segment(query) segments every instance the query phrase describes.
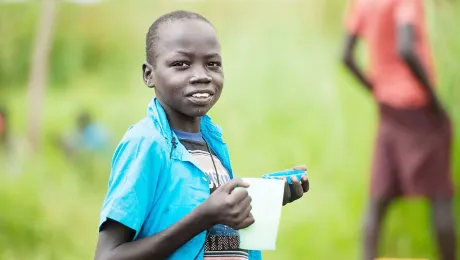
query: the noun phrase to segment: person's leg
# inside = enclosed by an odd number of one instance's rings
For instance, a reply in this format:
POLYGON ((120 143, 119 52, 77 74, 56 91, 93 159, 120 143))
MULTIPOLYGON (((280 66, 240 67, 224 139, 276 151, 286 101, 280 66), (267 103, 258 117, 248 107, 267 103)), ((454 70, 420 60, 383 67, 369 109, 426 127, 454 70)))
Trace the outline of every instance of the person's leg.
POLYGON ((390 122, 392 114, 392 109, 380 104, 379 118, 380 116, 377 138, 375 145, 372 165, 370 189, 370 197, 365 214, 363 226, 362 247, 363 256, 364 260, 374 260, 378 253, 378 246, 380 238, 382 223, 384 219, 388 208, 393 198, 396 198, 400 192, 400 185, 398 177, 397 161, 394 155, 394 136, 395 138, 394 128, 390 122))
POLYGON ((453 184, 451 166, 452 138, 452 130, 450 118, 447 114, 446 117, 444 127, 441 128, 438 139, 436 139, 437 143, 439 146, 432 158, 436 159, 436 174, 439 183, 435 186, 439 188, 435 194, 440 194, 437 199, 431 199, 433 224, 435 231, 441 260, 452 260, 457 259, 456 246, 455 221, 453 206, 454 185, 453 184))
POLYGON ((452 197, 453 199, 453 184, 451 170, 451 151, 452 131, 449 118, 446 115, 446 120, 441 126, 436 120, 432 118, 429 109, 421 109, 412 111, 412 116, 405 119, 411 125, 410 130, 406 132, 406 137, 401 139, 397 151, 400 152, 399 157, 404 158, 404 164, 401 165, 401 171, 403 179, 402 184, 403 190, 410 195, 419 195, 430 199, 432 215, 432 223, 439 247, 440 260, 455 260, 456 247, 452 197))
POLYGON ((392 199, 371 199, 366 212, 364 223, 364 233, 363 237, 364 255, 364 260, 373 260, 377 257, 382 223, 384 219, 392 199))
POLYGON ((456 236, 455 232, 453 206, 452 199, 431 199, 432 214, 432 218, 434 230, 437 238, 438 246, 439 250, 440 260, 456 260, 456 236))

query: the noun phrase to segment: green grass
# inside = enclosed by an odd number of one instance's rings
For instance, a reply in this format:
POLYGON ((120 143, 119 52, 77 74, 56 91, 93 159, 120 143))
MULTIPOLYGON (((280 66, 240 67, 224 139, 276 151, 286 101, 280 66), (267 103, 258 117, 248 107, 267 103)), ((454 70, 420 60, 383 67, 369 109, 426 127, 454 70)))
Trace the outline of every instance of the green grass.
MULTIPOLYGON (((20 175, 0 174, 0 259, 91 259, 95 248, 99 211, 106 189, 110 166, 110 156, 96 157, 92 160, 71 164, 50 143, 54 135, 72 127, 74 117, 81 107, 88 108, 113 131, 114 147, 128 126, 143 117, 153 92, 143 86, 140 71, 143 56, 145 32, 153 19, 163 12, 179 8, 199 11, 214 22, 222 42, 226 80, 223 96, 210 115, 224 130, 224 137, 229 147, 235 172, 239 176, 255 176, 300 164, 307 164, 312 191, 300 201, 284 208, 276 251, 264 252, 265 259, 358 259, 360 252, 360 236, 362 213, 366 204, 368 175, 376 124, 376 113, 373 101, 340 66, 342 3, 332 1, 280 2, 207 1, 195 3, 133 2, 132 6, 123 5, 123 0, 101 6, 77 7, 66 4, 61 5, 51 63, 50 87, 47 91, 43 135, 45 146, 40 154, 31 154, 22 146, 24 154, 18 157, 20 175)), ((25 88, 29 49, 37 12, 33 5, 28 9, 11 6, 0 6, 0 35, 7 35, 0 38, 0 96, 8 105, 12 113, 13 128, 19 140, 25 135, 26 103, 25 88), (4 24, 10 20, 20 21, 16 30, 4 24), (28 19, 18 19, 23 13, 28 19)), ((457 32, 459 4, 439 3, 429 10, 441 97, 450 110, 456 127, 460 122, 459 92, 455 88, 460 82, 456 57, 460 52, 460 37, 457 32)), ((392 207, 385 229, 382 251, 385 256, 404 257, 427 257, 437 259, 429 225, 429 209, 424 201, 399 202, 392 207)), ((460 133, 457 126, 454 151, 456 180, 460 171, 460 133)), ((456 200, 457 219, 460 219, 460 206, 456 200)))

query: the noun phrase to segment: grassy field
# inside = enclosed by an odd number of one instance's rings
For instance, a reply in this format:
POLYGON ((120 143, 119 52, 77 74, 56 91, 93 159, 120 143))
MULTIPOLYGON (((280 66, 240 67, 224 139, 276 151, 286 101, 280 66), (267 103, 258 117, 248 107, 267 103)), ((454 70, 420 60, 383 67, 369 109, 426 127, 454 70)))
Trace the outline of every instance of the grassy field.
MULTIPOLYGON (((17 157, 18 171, 14 174, 0 174, 0 259, 92 259, 95 247, 99 212, 106 189, 110 166, 110 155, 87 158, 70 164, 52 144, 53 135, 71 129, 79 109, 87 108, 112 130, 114 148, 128 126, 144 116, 153 92, 142 85, 141 64, 144 59, 144 36, 151 22, 160 14, 175 9, 186 9, 201 12, 214 23, 222 41, 226 82, 221 100, 211 113, 214 120, 223 127, 225 139, 229 147, 235 172, 239 176, 255 176, 300 164, 307 164, 312 191, 300 201, 284 208, 276 251, 264 252, 264 259, 314 259, 358 259, 362 213, 366 204, 368 174, 376 125, 376 110, 371 99, 346 72, 339 63, 342 31, 341 26, 344 4, 339 1, 168 1, 125 1, 118 0, 95 6, 60 5, 51 61, 50 85, 47 91, 43 133, 44 147, 39 154, 31 154, 22 146, 22 155, 17 157)), ((39 8, 34 5, 0 5, 0 100, 10 108, 14 136, 20 141, 25 135, 27 102, 25 91, 31 43, 39 8)), ((439 93, 454 119, 455 126, 460 124, 459 65, 456 58, 460 53, 460 35, 458 31, 460 4, 441 1, 427 3, 439 82, 439 93)), ((382 255, 396 257, 426 257, 436 260, 436 252, 431 235, 429 211, 425 201, 396 202, 385 225, 382 255)), ((455 127, 454 165, 457 188, 460 180, 460 128, 455 127)), ((456 198, 456 217, 460 219, 460 198, 456 198)))

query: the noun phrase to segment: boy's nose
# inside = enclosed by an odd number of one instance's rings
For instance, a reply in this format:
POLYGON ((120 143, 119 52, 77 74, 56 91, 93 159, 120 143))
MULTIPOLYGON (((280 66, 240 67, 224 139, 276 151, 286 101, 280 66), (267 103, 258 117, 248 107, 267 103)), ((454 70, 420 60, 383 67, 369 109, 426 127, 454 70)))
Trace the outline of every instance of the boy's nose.
POLYGON ((194 76, 189 79, 189 83, 192 84, 200 84, 198 83, 205 84, 209 84, 212 80, 212 78, 206 74, 204 72, 203 74, 194 76))
POLYGON ((202 66, 194 66, 193 71, 192 77, 189 80, 190 84, 209 84, 212 80, 212 78, 206 73, 207 71, 205 70, 207 69, 202 66))

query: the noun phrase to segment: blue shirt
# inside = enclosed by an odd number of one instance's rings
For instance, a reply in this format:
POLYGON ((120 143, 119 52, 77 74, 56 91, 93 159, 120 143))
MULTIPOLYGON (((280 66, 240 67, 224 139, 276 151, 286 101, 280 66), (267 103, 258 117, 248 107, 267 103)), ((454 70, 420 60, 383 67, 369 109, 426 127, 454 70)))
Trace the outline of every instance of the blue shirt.
MULTIPOLYGON (((108 184, 108 189, 101 211, 99 227, 109 218, 121 223, 136 231, 134 240, 157 234, 180 220, 208 198, 210 194, 209 183, 206 174, 200 170, 189 153, 179 141, 175 133, 171 130, 164 110, 155 97, 149 105, 147 117, 130 127, 123 137, 114 153, 111 172, 108 184)), ((220 127, 212 123, 210 118, 206 115, 201 118, 201 133, 213 151, 227 170, 231 178, 233 177, 227 146, 222 139, 222 131, 220 127)), ((172 254, 166 259, 173 260, 190 259, 197 255, 205 242, 206 231, 203 231, 172 254)), ((249 260, 258 260, 262 259, 260 251, 249 251, 249 260)), ((203 258, 203 251, 201 251, 199 260, 203 258)))

